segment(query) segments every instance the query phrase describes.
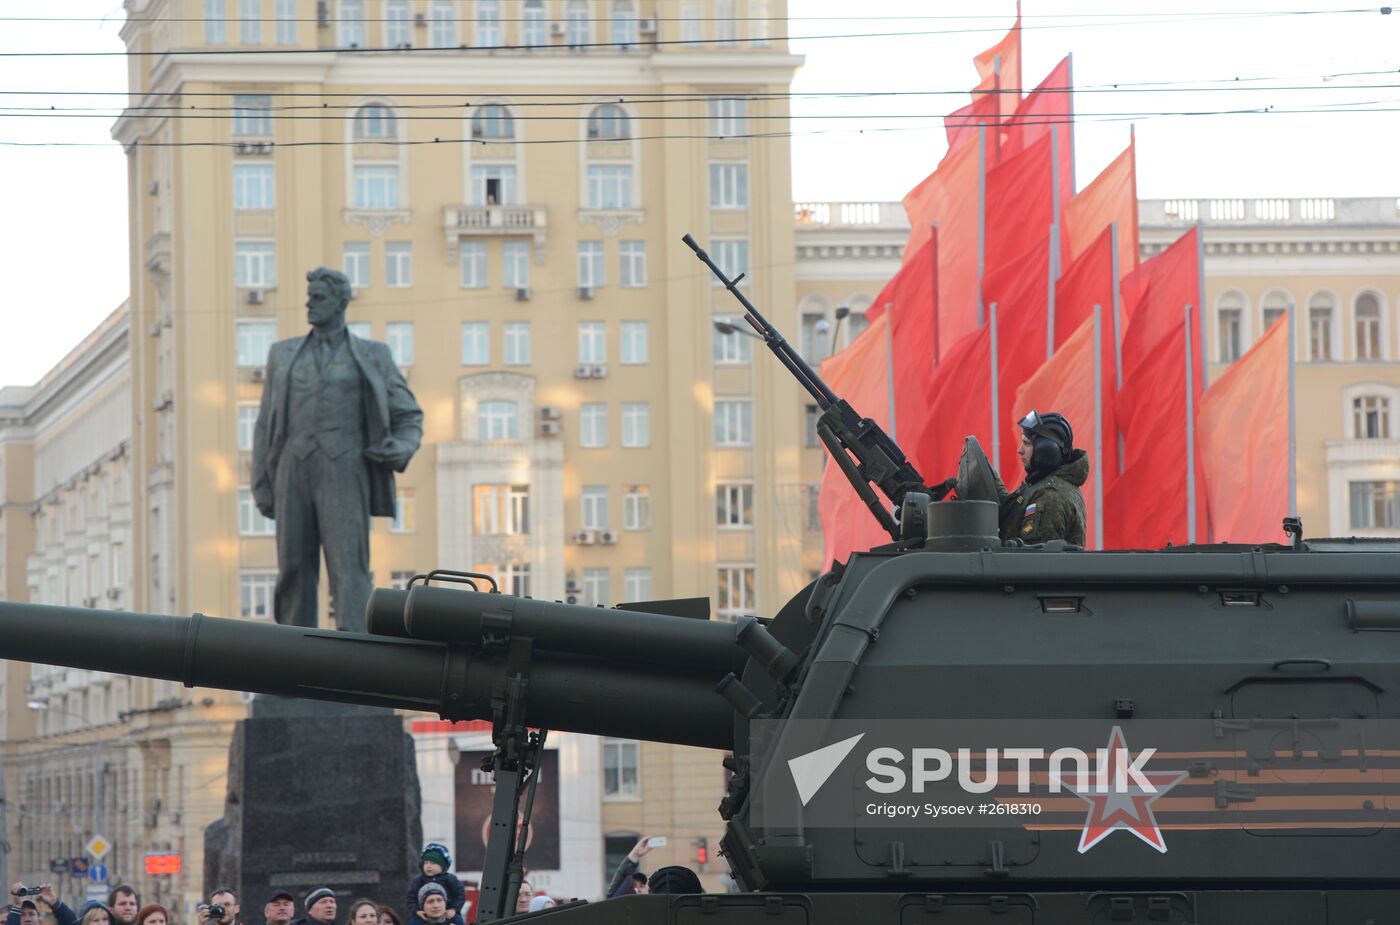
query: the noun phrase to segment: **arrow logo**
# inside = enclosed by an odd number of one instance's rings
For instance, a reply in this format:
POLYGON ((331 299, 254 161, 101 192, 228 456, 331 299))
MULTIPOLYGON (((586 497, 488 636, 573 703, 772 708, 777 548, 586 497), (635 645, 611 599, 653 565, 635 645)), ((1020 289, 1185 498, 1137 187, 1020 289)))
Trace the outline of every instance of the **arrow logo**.
POLYGON ((806 806, 811 799, 866 734, 862 733, 855 736, 788 760, 788 764, 802 805, 806 806))

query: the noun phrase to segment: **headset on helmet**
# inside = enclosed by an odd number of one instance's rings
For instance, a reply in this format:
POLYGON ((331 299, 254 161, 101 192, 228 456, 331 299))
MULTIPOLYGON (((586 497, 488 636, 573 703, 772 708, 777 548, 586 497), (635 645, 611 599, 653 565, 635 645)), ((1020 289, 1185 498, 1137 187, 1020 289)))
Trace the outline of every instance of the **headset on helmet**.
POLYGON ((1052 470, 1064 464, 1073 449, 1073 434, 1071 426, 1064 416, 1058 413, 1049 413, 1042 415, 1033 410, 1018 423, 1026 434, 1032 440, 1033 448, 1031 463, 1027 470, 1036 471, 1052 470))

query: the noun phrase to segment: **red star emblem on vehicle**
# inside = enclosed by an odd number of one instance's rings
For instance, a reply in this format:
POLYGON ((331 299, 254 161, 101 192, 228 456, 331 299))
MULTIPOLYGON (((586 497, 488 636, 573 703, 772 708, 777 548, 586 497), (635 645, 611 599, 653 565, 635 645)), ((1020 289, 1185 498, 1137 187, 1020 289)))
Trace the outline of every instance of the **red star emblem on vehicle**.
POLYGON ((1146 755, 1134 760, 1126 745, 1121 727, 1115 726, 1111 732, 1106 750, 1100 750, 1097 771, 1088 775, 1065 775, 1062 779, 1069 790, 1089 804, 1078 848, 1082 855, 1117 829, 1127 830, 1147 844, 1163 854, 1168 850, 1151 805, 1187 777, 1185 771, 1146 771, 1139 768, 1155 750, 1146 750, 1146 755))

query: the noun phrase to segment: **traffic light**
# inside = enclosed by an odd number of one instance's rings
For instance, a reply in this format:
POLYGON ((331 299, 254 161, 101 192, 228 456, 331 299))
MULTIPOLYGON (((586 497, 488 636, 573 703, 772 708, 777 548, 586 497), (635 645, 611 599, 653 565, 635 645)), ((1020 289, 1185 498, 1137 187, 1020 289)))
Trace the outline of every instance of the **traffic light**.
POLYGON ((702 866, 708 862, 708 841, 706 837, 700 837, 695 839, 693 843, 695 848, 695 863, 702 866))

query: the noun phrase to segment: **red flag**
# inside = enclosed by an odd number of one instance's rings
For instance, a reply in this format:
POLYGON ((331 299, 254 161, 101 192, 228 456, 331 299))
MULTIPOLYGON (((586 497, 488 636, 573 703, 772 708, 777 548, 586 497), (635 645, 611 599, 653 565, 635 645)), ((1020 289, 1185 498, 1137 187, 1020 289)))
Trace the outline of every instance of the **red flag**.
MULTIPOLYGON (((1052 358, 1024 383, 1018 391, 1013 407, 1014 420, 1018 421, 1032 410, 1062 413, 1073 427, 1076 447, 1084 450, 1091 455, 1089 480, 1082 488, 1086 507, 1086 548, 1098 548, 1099 538, 1095 532, 1096 484, 1109 469, 1109 465, 1093 457, 1095 434, 1093 317, 1074 332, 1052 358)), ((1103 416, 1101 449, 1106 457, 1114 433, 1111 402, 1103 402, 1100 407, 1103 416)), ((1104 362, 1100 371, 1105 381, 1105 392, 1111 392, 1111 366, 1104 362)), ((1100 349, 1111 347, 1101 335, 1100 349)))
MULTIPOLYGON (((1197 371, 1201 369, 1199 350, 1200 329, 1199 254, 1197 228, 1192 228, 1166 249, 1148 261, 1123 281, 1124 330, 1122 344, 1122 365, 1125 381, 1167 335, 1173 334, 1182 321, 1182 312, 1187 304, 1195 307, 1193 322, 1197 344, 1193 345, 1197 371)), ((1200 387, 1199 372, 1195 386, 1200 387)))
POLYGON ((1139 251, 1135 173, 1135 145, 1131 143, 1127 149, 1101 172, 1087 187, 1074 196, 1064 208, 1064 230, 1068 247, 1067 260, 1074 260, 1090 246, 1110 223, 1117 222, 1119 227, 1119 274, 1124 278, 1138 266, 1139 251))
POLYGON ((1289 389, 1288 325, 1276 324, 1204 393, 1196 423, 1201 450, 1203 483, 1208 497, 1211 527, 1217 542, 1257 543, 1282 541, 1281 519, 1289 513, 1288 478, 1288 417, 1284 401, 1289 389))
POLYGON ((944 352, 977 326, 977 315, 979 144, 967 144, 945 156, 937 170, 905 196, 904 204, 911 223, 911 230, 904 252, 904 261, 909 262, 930 241, 932 224, 939 225, 938 262, 939 341, 944 352))
POLYGON ((990 94, 979 94, 974 98, 973 102, 945 116, 944 120, 948 143, 948 150, 951 152, 965 143, 976 140, 982 126, 994 130, 997 125, 999 113, 997 96, 990 94))
MULTIPOLYGON (((992 436, 1000 438, 1000 458, 991 460, 1000 472, 1013 473, 1021 469, 1017 454, 1019 432, 1015 427, 1016 418, 1012 416, 1016 393, 1020 386, 1047 361, 1047 306, 1049 279, 1049 228, 1042 230, 1038 241, 1017 259, 1005 264, 986 274, 983 287, 990 317, 990 305, 997 304, 998 432, 992 436)), ((993 446, 989 444, 983 447, 991 457, 993 446)))
MULTIPOLYGON (((1046 135, 1013 157, 1009 157, 987 171, 985 211, 985 268, 996 268, 1020 258, 1046 236, 1053 221, 1052 151, 1050 135, 1046 135)), ((984 279, 983 304, 991 302, 984 279)))
POLYGON ((973 94, 981 92, 995 92, 1000 101, 999 110, 1003 118, 1013 116, 1021 98, 1021 19, 1019 13, 1011 30, 996 44, 974 57, 974 63, 981 79, 973 94))
MULTIPOLYGON (((888 354, 890 313, 886 312, 872 322, 846 349, 822 362, 820 372, 823 379, 835 392, 847 400, 857 412, 875 421, 884 429, 889 430, 889 359, 888 354)), ((834 461, 826 460, 819 492, 818 506, 824 539, 824 562, 846 559, 853 550, 865 550, 890 540, 890 536, 879 525, 834 461)))
POLYGON ((947 351, 924 391, 928 412, 914 428, 901 433, 900 443, 925 479, 933 484, 956 473, 965 435, 975 435, 986 449, 990 450, 991 424, 990 365, 990 326, 985 326, 969 334, 947 351))
POLYGON ((1055 341, 1057 349, 1092 316, 1095 303, 1104 307, 1104 325, 1112 327, 1114 268, 1112 264, 1111 228, 1106 228, 1095 242, 1087 249, 1065 270, 1056 284, 1055 323, 1055 341))
MULTIPOLYGON (((1014 115, 1006 124, 1001 151, 1002 160, 1018 155, 1039 140, 1053 135, 1055 139, 1055 163, 1060 211, 1064 210, 1074 196, 1072 102, 1070 72, 1070 59, 1067 55, 1035 89, 1022 100, 1014 115)), ((1068 240, 1065 234, 1064 261, 1068 263, 1068 240)))
POLYGON ((938 310, 936 299, 935 241, 931 238, 895 275, 876 297, 866 314, 867 320, 874 321, 889 309, 892 313, 891 330, 896 411, 895 424, 898 432, 904 431, 927 412, 923 391, 936 365, 934 336, 938 310))

